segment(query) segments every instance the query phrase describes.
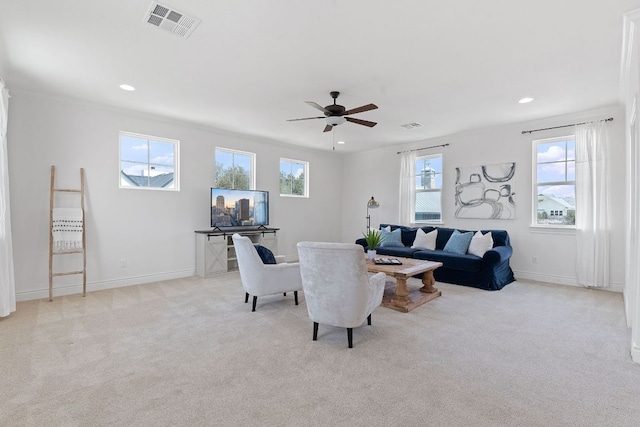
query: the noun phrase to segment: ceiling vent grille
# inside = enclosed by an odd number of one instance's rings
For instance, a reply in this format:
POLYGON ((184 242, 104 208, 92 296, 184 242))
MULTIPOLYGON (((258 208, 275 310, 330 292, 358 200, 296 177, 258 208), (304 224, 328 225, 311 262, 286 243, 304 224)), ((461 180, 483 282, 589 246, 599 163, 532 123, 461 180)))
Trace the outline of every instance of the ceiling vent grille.
POLYGON ((422 127, 424 126, 422 124, 417 122, 412 122, 414 123, 408 123, 401 126, 402 127, 406 129, 412 129, 422 127))
POLYGON ((145 18, 146 22, 182 38, 188 38, 198 25, 200 20, 187 16, 167 6, 154 2, 151 6, 145 18))

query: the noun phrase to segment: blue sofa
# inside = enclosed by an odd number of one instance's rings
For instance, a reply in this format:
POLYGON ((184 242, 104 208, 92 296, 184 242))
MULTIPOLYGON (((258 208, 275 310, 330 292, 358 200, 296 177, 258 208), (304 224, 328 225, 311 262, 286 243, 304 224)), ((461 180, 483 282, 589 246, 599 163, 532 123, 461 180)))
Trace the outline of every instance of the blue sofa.
MULTIPOLYGON (((487 290, 499 290, 515 280, 509 264, 509 259, 513 253, 507 230, 481 230, 483 234, 491 231, 494 244, 493 248, 486 252, 482 258, 469 254, 463 255, 442 251, 455 229, 450 228, 426 226, 422 227, 409 227, 390 224, 380 224, 380 229, 391 226, 391 231, 400 228, 403 247, 393 247, 379 246, 376 250, 378 255, 420 259, 438 262, 442 262, 443 266, 434 270, 434 277, 436 281, 469 286, 487 290), (411 249, 418 228, 422 228, 427 234, 437 228, 436 250, 411 249)), ((355 242, 362 245, 364 250, 368 249, 365 241, 362 237, 355 242)), ((468 230, 458 230, 463 233, 468 230)))

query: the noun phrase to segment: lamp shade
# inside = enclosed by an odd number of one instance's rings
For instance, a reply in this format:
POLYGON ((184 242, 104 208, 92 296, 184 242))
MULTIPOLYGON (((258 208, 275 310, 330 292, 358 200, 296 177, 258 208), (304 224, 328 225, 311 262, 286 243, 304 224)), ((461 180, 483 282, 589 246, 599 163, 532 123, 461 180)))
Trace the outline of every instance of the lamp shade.
POLYGON ((368 201, 367 206, 368 209, 374 209, 379 207, 380 206, 379 202, 376 201, 373 196, 372 196, 370 200, 368 201))
POLYGON ((326 122, 328 125, 335 126, 342 124, 346 122, 346 118, 339 116, 329 116, 327 117, 326 118, 326 122))

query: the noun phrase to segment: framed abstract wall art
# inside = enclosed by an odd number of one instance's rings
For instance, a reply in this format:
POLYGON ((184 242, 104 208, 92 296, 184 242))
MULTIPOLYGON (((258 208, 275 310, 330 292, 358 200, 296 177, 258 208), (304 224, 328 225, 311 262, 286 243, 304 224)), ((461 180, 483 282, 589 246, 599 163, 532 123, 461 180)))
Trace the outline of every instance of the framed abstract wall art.
POLYGON ((455 197, 455 218, 490 219, 515 219, 515 176, 516 166, 515 162, 507 163, 456 168, 455 197))

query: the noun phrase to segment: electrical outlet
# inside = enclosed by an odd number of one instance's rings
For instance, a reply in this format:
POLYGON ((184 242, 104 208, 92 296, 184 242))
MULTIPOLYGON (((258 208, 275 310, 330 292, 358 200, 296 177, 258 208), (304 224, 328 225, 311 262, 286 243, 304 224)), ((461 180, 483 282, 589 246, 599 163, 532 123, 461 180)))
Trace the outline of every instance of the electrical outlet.
POLYGON ((120 268, 126 268, 127 266, 127 260, 125 258, 121 258, 123 259, 120 259, 120 268))
POLYGON ((538 260, 537 256, 532 256, 531 262, 533 263, 531 264, 537 264, 538 260))

